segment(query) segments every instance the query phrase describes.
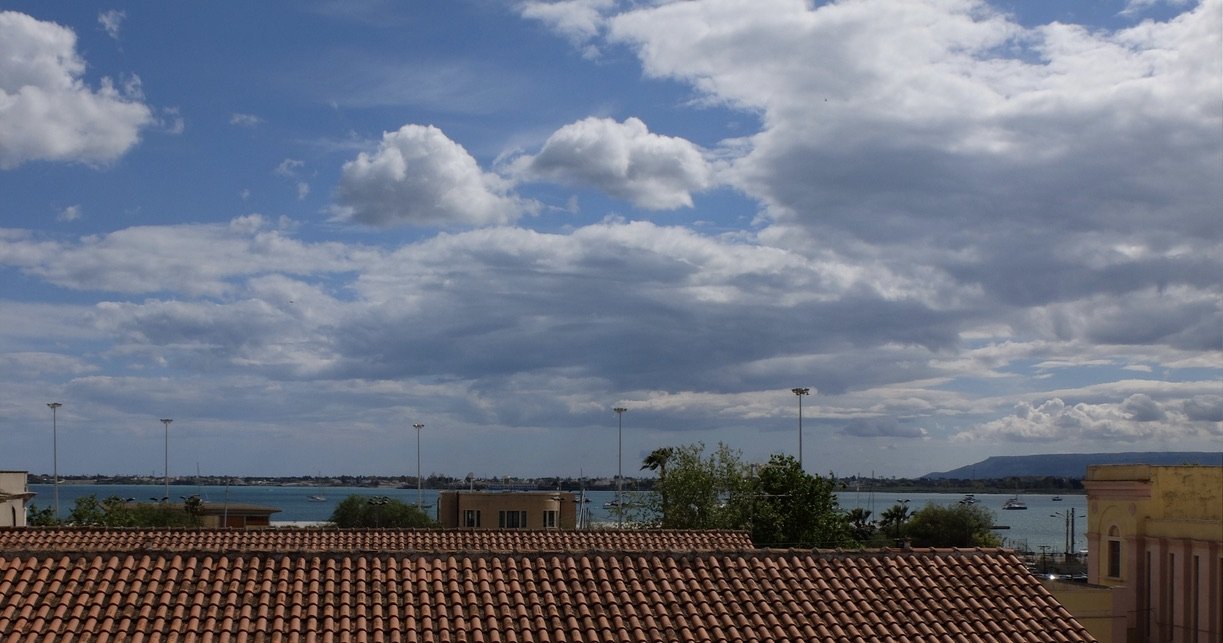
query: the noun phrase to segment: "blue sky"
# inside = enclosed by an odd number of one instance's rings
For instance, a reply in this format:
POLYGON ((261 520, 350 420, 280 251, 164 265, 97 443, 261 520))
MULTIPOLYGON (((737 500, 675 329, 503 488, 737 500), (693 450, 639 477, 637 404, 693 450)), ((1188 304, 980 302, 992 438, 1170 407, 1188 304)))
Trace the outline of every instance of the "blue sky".
POLYGON ((961 466, 995 454, 1220 449, 1223 442, 1222 202, 1223 198, 1223 5, 1219 0, 1047 2, 893 1, 487 2, 364 2, 159 3, 0 2, 0 469, 51 471, 51 415, 45 403, 58 400, 59 471, 67 473, 162 473, 163 417, 172 417, 170 473, 305 475, 320 473, 415 474, 415 422, 423 422, 422 457, 427 474, 610 476, 616 469, 616 406, 624 406, 625 474, 657 446, 726 442, 754 461, 798 449, 796 385, 814 389, 804 401, 804 462, 811 471, 912 476, 961 466))

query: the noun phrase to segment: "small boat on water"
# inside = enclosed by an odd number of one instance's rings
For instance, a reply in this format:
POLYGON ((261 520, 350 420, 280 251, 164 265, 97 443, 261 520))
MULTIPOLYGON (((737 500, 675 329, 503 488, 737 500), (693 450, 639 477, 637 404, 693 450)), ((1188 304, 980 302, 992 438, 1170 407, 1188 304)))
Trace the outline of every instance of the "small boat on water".
POLYGON ((317 495, 307 495, 307 501, 312 502, 324 502, 327 500, 325 496, 317 495))
POLYGON ((974 496, 974 494, 970 494, 966 494, 963 498, 958 501, 958 504, 963 505, 975 505, 978 501, 974 496))
POLYGON ((1063 499, 1060 495, 1056 495, 1051 498, 1052 501, 1056 502, 1063 501, 1063 499))
POLYGON ((1013 496, 1004 503, 1002 509, 1005 510, 1024 510, 1028 509, 1027 504, 1017 496, 1013 496))

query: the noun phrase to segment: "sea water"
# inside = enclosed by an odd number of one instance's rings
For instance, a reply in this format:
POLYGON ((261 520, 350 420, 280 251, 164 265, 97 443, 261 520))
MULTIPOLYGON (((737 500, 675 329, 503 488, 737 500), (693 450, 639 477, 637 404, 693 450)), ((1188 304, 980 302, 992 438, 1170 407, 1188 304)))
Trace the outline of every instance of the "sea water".
MULTIPOLYGON (((385 496, 410 505, 417 505, 419 492, 414 488, 361 487, 252 486, 212 486, 170 485, 171 502, 179 503, 194 494, 211 503, 231 502, 279 508, 271 517, 273 524, 312 524, 326 522, 339 502, 351 495, 366 497, 385 496), (324 498, 312 501, 311 496, 324 498)), ((1073 552, 1086 549, 1087 513, 1086 496, 1079 494, 1065 494, 1056 502, 1052 494, 1024 494, 1019 496, 1029 508, 1025 510, 1002 510, 1003 503, 1015 494, 974 494, 978 505, 990 511, 999 529, 994 532, 1003 539, 1003 544, 1023 551, 1061 553, 1067 549, 1066 515, 1073 510, 1075 515, 1073 552)), ((911 512, 930 504, 952 506, 965 497, 963 493, 912 493, 843 491, 836 494, 841 507, 846 510, 858 507, 871 511, 871 519, 877 521, 888 508, 906 500, 911 512)), ((78 498, 94 494, 99 500, 112 496, 144 502, 161 500, 165 492, 164 485, 103 485, 62 483, 59 487, 60 516, 65 518, 78 498)), ((615 523, 614 511, 604 506, 615 498, 615 491, 587 491, 584 505, 592 523, 615 523)), ((38 494, 31 502, 41 508, 53 505, 53 485, 31 484, 29 489, 38 494)), ((436 517, 437 490, 423 489, 419 495, 419 502, 429 515, 436 517)))

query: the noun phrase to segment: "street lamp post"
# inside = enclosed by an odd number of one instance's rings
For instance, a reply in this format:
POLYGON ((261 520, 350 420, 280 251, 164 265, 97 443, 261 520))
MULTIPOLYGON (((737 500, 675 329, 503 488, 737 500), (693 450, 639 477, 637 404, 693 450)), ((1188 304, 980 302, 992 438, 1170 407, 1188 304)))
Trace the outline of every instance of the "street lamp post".
POLYGON ((618 456, 616 505, 618 516, 618 526, 623 529, 624 505, 622 490, 623 483, 622 470, 622 420, 623 414, 628 409, 624 407, 616 407, 612 410, 617 414, 618 420, 618 456))
POLYGON ((164 441, 165 449, 164 460, 165 482, 165 490, 163 498, 163 502, 168 502, 170 497, 169 488, 168 457, 168 427, 173 420, 169 418, 163 418, 159 421, 163 423, 165 435, 164 441))
POLYGON ((421 469, 420 437, 424 424, 419 422, 412 425, 416 432, 417 442, 416 447, 417 469, 416 478, 417 476, 417 509, 422 510, 422 492, 421 469))
POLYGON ((57 519, 59 515, 59 495, 58 493, 59 481, 57 465, 57 409, 61 407, 62 403, 56 402, 46 403, 53 413, 53 485, 54 513, 57 519))
POLYGON ((810 393, 810 388, 804 387, 797 387, 790 390, 798 397, 798 410, 798 462, 800 466, 800 471, 803 470, 803 438, 802 415, 802 398, 810 393))

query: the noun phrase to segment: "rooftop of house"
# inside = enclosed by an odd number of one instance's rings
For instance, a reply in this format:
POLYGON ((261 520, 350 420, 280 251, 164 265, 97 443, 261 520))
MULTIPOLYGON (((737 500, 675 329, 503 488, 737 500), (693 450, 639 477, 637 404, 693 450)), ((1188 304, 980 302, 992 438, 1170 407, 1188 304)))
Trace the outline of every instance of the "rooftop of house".
POLYGON ((534 553, 180 553, 176 552, 0 554, 0 639, 7 641, 217 641, 603 641, 905 641, 1085 642, 1094 640, 1008 550, 838 551, 766 550, 723 552, 650 552, 606 551, 534 553))
POLYGON ((55 528, 0 529, 0 552, 133 552, 156 551, 179 552, 455 552, 576 551, 599 550, 630 551, 735 551, 755 548, 747 532, 723 530, 640 530, 606 531, 521 530, 349 529, 321 528, 236 530, 232 529, 55 528))
POLYGON ((0 641, 119 640, 141 636, 147 641, 329 640, 380 641, 607 641, 871 640, 1089 641, 1093 639, 1008 550, 757 551, 744 531, 533 531, 270 529, 260 530, 178 529, 29 528, 0 530, 0 641))

